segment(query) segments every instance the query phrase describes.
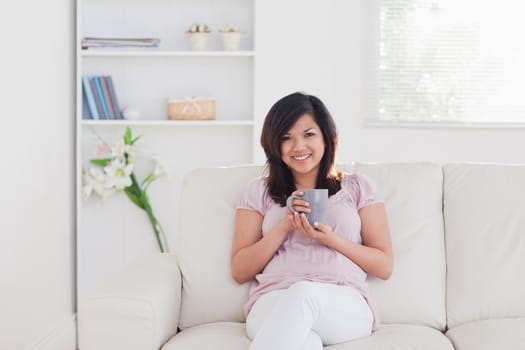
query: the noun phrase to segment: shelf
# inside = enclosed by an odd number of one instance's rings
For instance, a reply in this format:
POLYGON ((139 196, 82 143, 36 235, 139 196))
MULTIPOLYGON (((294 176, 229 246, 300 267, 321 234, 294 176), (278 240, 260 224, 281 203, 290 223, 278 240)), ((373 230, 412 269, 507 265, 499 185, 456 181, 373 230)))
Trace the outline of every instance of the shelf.
POLYGON ((172 120, 82 120, 80 125, 101 126, 208 126, 253 126, 254 124, 253 120, 233 120, 229 121, 205 120, 200 121, 198 120, 187 121, 181 120, 182 121, 172 120))
POLYGON ((182 191, 183 177, 194 169, 251 163, 258 141, 255 130, 259 122, 256 118, 256 66, 258 51, 256 43, 256 0, 183 0, 179 1, 115 0, 76 0, 76 37, 75 46, 76 68, 76 102, 75 125, 76 132, 75 203, 77 301, 89 295, 115 271, 122 269, 132 260, 158 250, 146 215, 139 212, 123 194, 102 204, 84 202, 82 175, 102 143, 120 141, 126 126, 132 128, 134 135, 145 135, 138 146, 144 157, 136 164, 139 181, 154 164, 148 157, 159 155, 170 175, 161 180, 148 192, 169 238, 177 237, 177 203, 182 191), (118 107, 140 110, 141 120, 105 120, 81 119, 85 113, 85 88, 98 97, 91 107, 101 115, 101 101, 108 101, 103 88, 82 85, 82 77, 111 76, 118 107), (216 120, 168 120, 167 105, 168 97, 211 96, 216 102, 216 120), (191 22, 208 23, 214 31, 231 22, 245 33, 238 50, 225 50, 217 31, 211 37, 206 50, 192 50, 186 34, 191 22), (82 38, 99 36, 131 37, 157 37, 163 43, 157 48, 115 47, 81 49, 82 38))
POLYGON ((255 56, 255 51, 251 50, 227 51, 222 50, 196 51, 169 50, 147 49, 139 50, 121 49, 91 49, 89 50, 82 50, 80 54, 84 57, 251 57, 255 56))

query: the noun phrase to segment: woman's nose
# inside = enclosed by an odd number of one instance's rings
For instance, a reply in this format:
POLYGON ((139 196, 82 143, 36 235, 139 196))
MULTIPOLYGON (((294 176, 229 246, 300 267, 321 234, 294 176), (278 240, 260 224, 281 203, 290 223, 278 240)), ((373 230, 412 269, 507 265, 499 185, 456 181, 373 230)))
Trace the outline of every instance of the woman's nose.
POLYGON ((294 141, 292 149, 295 151, 305 150, 305 144, 304 140, 297 140, 295 141, 294 141))

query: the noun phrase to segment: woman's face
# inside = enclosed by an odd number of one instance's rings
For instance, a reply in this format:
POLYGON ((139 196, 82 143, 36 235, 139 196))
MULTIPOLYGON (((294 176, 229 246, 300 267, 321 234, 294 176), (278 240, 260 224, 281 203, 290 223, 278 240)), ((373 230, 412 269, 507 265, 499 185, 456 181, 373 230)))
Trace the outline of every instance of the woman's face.
POLYGON ((324 154, 325 146, 323 136, 320 128, 313 118, 310 114, 303 114, 296 122, 286 134, 282 137, 281 144, 281 153, 283 162, 289 167, 295 178, 298 175, 317 174, 321 160, 324 154))

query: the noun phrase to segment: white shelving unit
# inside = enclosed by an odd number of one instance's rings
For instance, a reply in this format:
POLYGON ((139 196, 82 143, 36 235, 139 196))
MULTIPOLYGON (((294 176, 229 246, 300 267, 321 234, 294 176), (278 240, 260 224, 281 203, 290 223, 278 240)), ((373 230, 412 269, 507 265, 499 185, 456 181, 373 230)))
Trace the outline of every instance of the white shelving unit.
POLYGON ((105 126, 109 125, 124 126, 163 126, 176 127, 189 126, 204 127, 227 126, 251 126, 254 124, 253 120, 227 121, 209 121, 205 120, 201 121, 184 121, 162 120, 82 120, 80 125, 105 126))
MULTIPOLYGON (((169 176, 155 181, 149 188, 148 193, 156 215, 167 233, 171 251, 176 250, 174 238, 181 180, 185 174, 195 168, 251 163, 253 159, 255 75, 256 46, 254 41, 255 23, 255 0, 130 0, 77 0, 76 85, 77 195, 77 295, 80 299, 111 274, 137 258, 158 250, 145 213, 133 206, 123 193, 101 202, 97 199, 83 200, 81 195, 83 170, 94 156, 97 145, 103 140, 111 145, 121 138, 126 125, 131 127, 135 135, 141 135, 140 148, 158 156, 165 161, 169 176), (108 75, 112 77, 120 109, 132 106, 141 112, 140 120, 102 120, 82 119, 82 75, 108 75), (167 120, 167 98, 187 96, 202 96, 216 98, 216 121, 179 121, 167 120), (141 37, 160 38, 160 48, 142 49, 94 49, 82 50, 80 45, 82 37, 141 37), (191 51, 185 32, 192 23, 207 23, 212 29, 208 50, 191 51), (225 24, 236 24, 244 34, 240 49, 235 51, 223 51, 218 30, 225 24)), ((140 179, 141 168, 137 164, 136 172, 140 179)))
POLYGON ((251 50, 239 51, 221 51, 217 50, 211 51, 187 51, 165 50, 152 49, 134 50, 122 50, 92 49, 90 50, 82 50, 81 55, 84 57, 251 57, 255 56, 255 51, 251 50))

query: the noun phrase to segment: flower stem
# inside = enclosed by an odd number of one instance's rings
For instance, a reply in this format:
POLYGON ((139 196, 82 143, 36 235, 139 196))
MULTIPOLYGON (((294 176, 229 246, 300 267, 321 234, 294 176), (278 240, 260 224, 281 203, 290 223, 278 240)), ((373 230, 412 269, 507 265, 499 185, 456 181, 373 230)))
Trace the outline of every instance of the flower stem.
POLYGON ((131 195, 127 193, 129 198, 138 206, 145 211, 147 215, 153 229, 160 251, 161 252, 166 252, 164 245, 162 241, 161 236, 162 235, 165 242, 164 233, 158 221, 154 215, 150 204, 149 199, 146 193, 146 188, 141 189, 134 173, 132 173, 131 176, 132 184, 128 187, 131 193, 131 195))
POLYGON ((143 195, 144 196, 141 196, 144 207, 149 219, 155 234, 156 239, 161 253, 165 252, 165 250, 160 236, 161 234, 160 230, 159 229, 160 225, 159 225, 158 221, 154 215, 148 199, 147 196, 143 195))

